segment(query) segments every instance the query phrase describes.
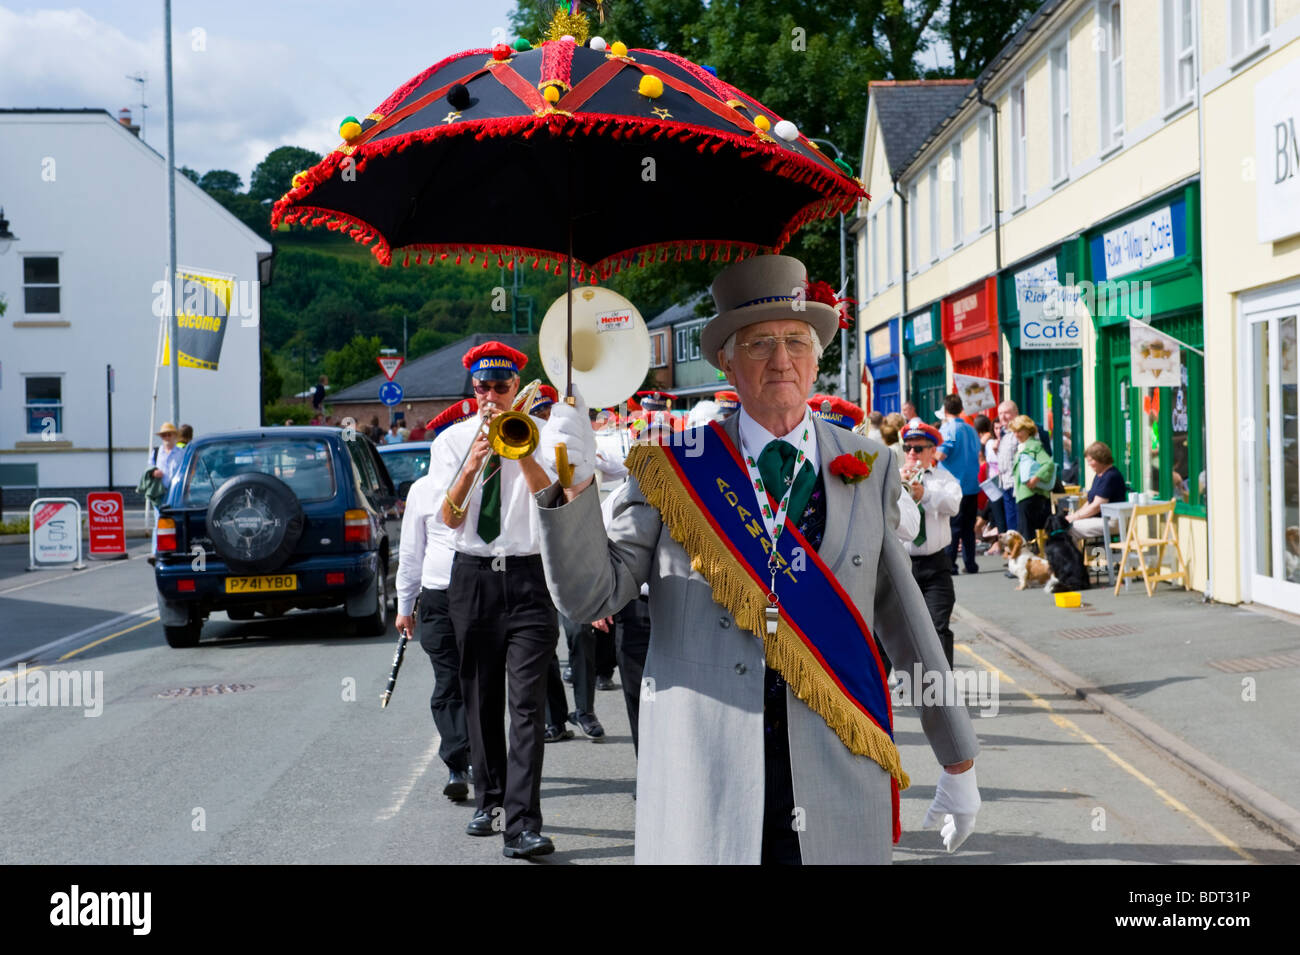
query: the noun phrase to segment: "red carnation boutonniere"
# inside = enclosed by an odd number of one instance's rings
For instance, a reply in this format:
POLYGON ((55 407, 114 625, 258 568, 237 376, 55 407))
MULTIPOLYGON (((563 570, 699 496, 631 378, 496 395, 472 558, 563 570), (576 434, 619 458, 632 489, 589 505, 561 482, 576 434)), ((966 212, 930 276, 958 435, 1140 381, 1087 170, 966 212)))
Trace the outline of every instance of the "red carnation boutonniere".
POLYGON ((830 470, 832 474, 838 476, 847 484, 855 483, 869 477, 872 472, 877 453, 868 453, 864 451, 858 451, 851 454, 847 453, 840 455, 832 460, 830 464, 830 470))

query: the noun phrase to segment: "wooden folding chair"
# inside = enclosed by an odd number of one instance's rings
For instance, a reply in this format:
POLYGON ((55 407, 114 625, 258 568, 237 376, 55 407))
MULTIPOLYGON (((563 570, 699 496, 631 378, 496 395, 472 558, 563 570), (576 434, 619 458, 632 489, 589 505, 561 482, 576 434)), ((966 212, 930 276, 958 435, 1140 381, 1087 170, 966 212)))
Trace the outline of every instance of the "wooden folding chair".
POLYGON ((1142 577, 1148 597, 1153 595, 1155 584, 1161 581, 1181 581, 1185 590, 1189 588, 1190 574, 1178 543, 1173 501, 1156 504, 1135 506, 1130 517, 1120 559, 1114 594, 1118 595, 1122 584, 1129 578, 1142 577), (1150 518, 1156 518, 1156 536, 1146 536, 1150 518), (1166 570, 1165 555, 1170 548, 1173 552, 1174 565, 1166 570), (1147 564, 1146 552, 1155 548, 1156 555, 1153 563, 1147 564), (1136 557, 1137 566, 1131 569, 1127 563, 1130 553, 1136 557))

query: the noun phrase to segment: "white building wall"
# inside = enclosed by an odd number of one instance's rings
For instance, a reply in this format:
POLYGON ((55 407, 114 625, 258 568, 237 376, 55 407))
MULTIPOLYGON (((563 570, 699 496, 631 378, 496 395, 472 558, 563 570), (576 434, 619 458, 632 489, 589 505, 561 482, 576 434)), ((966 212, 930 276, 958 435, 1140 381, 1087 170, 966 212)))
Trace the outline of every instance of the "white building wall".
MULTIPOLYGON (((9 304, 0 326, 0 463, 39 462, 42 487, 103 485, 107 480, 105 366, 112 363, 117 376, 113 405, 115 484, 133 486, 144 468, 159 320, 154 312, 155 285, 166 274, 167 224, 164 160, 105 113, 0 113, 0 199, 18 241, 0 259, 0 289, 9 304), (54 442, 33 442, 26 432, 24 376, 32 373, 62 375, 63 431, 54 442), (58 254, 62 312, 58 316, 24 315, 22 261, 28 253, 58 254)), ((198 433, 257 426, 260 422, 260 362, 257 255, 272 249, 189 180, 176 177, 178 265, 232 276, 251 314, 229 316, 218 371, 180 369, 180 418, 198 433)), ((159 372, 158 422, 171 417, 169 367, 159 372)))

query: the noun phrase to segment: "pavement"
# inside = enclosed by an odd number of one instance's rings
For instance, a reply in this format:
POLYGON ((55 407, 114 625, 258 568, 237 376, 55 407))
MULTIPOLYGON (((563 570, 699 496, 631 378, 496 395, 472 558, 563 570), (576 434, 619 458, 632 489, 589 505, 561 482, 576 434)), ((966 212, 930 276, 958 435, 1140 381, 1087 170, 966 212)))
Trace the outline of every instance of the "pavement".
MULTIPOLYGON (((146 524, 143 508, 127 508, 124 517, 125 538, 132 539, 151 538, 152 524, 146 524)), ((0 545, 28 545, 28 533, 19 534, 0 534, 0 545)), ((0 522, 6 523, 24 519, 29 516, 27 510, 14 510, 6 509, 0 515, 0 522)), ((83 505, 82 526, 82 538, 83 552, 87 546, 88 525, 84 510, 84 501, 83 505)))
POLYGON ((1058 609, 1052 596, 1038 588, 1016 592, 1017 581, 1004 577, 1001 558, 979 557, 979 574, 955 576, 957 606, 952 617, 1070 692, 1118 720, 1210 787, 1291 842, 1300 844, 1300 662, 1300 617, 1246 605, 1205 604, 1202 595, 1163 582, 1149 598, 1139 581, 1116 594, 1103 582, 1082 593, 1081 608, 1058 609))

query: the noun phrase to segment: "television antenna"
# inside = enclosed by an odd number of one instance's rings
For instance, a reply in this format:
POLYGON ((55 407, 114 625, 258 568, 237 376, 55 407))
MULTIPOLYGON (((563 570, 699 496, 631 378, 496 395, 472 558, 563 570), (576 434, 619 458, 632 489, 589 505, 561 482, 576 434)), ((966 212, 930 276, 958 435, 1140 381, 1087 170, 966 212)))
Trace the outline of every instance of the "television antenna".
POLYGON ((127 74, 125 78, 138 85, 141 112, 140 116, 141 140, 146 139, 147 127, 146 121, 148 105, 145 101, 148 78, 147 71, 137 71, 135 74, 127 74))

